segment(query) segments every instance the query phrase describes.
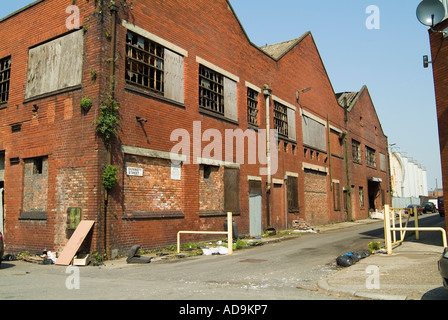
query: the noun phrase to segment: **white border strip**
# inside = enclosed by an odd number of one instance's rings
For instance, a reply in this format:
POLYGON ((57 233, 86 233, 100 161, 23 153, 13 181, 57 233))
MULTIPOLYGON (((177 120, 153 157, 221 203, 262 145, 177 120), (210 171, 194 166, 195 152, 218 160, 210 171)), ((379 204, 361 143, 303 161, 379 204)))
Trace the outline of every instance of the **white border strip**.
POLYGON ((272 95, 272 98, 273 100, 278 102, 282 104, 295 111, 297 111, 297 108, 293 105, 289 103, 274 95, 272 95))
POLYGON ((311 170, 312 170, 320 172, 324 172, 328 174, 328 168, 325 167, 312 164, 303 162, 302 165, 302 170, 306 169, 311 170))
POLYGON ((232 80, 236 82, 240 82, 240 78, 237 76, 215 65, 197 56, 196 58, 196 62, 219 73, 232 80))
POLYGON ((325 126, 325 129, 327 126, 327 121, 323 120, 320 118, 303 109, 301 109, 301 115, 304 116, 305 116, 316 121, 325 126))
POLYGON ((147 157, 164 159, 168 160, 185 162, 187 160, 187 156, 185 155, 168 152, 150 149, 122 145, 122 152, 126 154, 130 154, 134 155, 147 157))
POLYGON ((255 91, 259 93, 261 93, 262 92, 261 88, 258 87, 254 85, 247 81, 245 81, 245 83, 246 87, 250 88, 255 91))
POLYGON ((163 46, 170 50, 171 50, 185 57, 188 57, 188 51, 184 49, 183 49, 178 46, 159 37, 145 30, 144 29, 124 20, 122 22, 122 26, 133 32, 134 32, 142 36, 163 46))
POLYGON ((197 162, 198 164, 202 164, 216 166, 222 166, 230 168, 240 168, 240 164, 236 163, 229 162, 220 160, 211 159, 207 158, 197 157, 197 162))

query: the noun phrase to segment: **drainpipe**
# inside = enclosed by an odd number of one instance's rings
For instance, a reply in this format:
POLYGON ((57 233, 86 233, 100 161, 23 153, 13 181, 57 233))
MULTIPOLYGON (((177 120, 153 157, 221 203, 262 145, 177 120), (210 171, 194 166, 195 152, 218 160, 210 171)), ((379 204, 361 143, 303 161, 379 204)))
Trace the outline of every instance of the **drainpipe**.
MULTIPOLYGON (((347 138, 348 133, 344 131, 344 141, 345 155, 346 177, 347 184, 346 185, 348 198, 347 201, 347 221, 353 221, 353 212, 351 204, 352 198, 349 167, 348 148, 348 140, 347 142, 348 136, 347 138)), ((348 121, 348 107, 347 98, 344 98, 344 116, 345 126, 347 129, 348 121)))
MULTIPOLYGON (((115 97, 115 66, 116 44, 116 23, 117 19, 118 7, 114 4, 110 5, 111 21, 111 46, 110 51, 109 80, 109 84, 110 94, 113 100, 115 97)), ((110 240, 108 236, 108 233, 110 229, 108 218, 108 205, 109 193, 107 189, 105 189, 104 210, 104 249, 109 257, 110 245, 110 240)), ((107 141, 106 152, 107 150, 107 156, 106 165, 112 165, 112 145, 111 141, 107 141)))
POLYGON ((327 127, 328 145, 328 153, 329 165, 330 183, 330 190, 333 191, 332 171, 332 164, 331 145, 331 139, 330 128, 329 115, 327 115, 327 127))
POLYGON ((270 217, 270 196, 272 183, 271 170, 271 160, 270 137, 270 99, 272 91, 266 83, 264 87, 263 93, 265 97, 266 103, 266 145, 267 167, 267 183, 266 187, 267 197, 267 220, 268 228, 271 224, 270 217))

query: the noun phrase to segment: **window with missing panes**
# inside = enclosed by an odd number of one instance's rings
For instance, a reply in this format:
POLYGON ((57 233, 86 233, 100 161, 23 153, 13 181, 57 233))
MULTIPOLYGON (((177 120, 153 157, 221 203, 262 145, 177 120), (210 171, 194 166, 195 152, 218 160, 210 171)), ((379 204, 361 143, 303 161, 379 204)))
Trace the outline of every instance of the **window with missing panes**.
POLYGON ((287 107, 274 100, 274 129, 278 129, 278 135, 281 137, 288 138, 288 122, 287 107))
POLYGON ((126 56, 126 80, 127 82, 144 88, 162 95, 164 94, 164 47, 144 37, 129 31, 127 33, 126 56))
POLYGON ((250 88, 248 88, 247 97, 247 102, 248 122, 249 124, 254 126, 258 126, 258 92, 250 88))
POLYGON ((8 101, 9 95, 10 79, 11 61, 11 57, 6 57, 8 58, 1 59, 0 62, 0 104, 5 103, 8 101))
POLYGON ((366 164, 373 167, 376 167, 376 154, 375 150, 366 146, 366 164))
POLYGON ((224 76, 200 64, 199 69, 199 106, 207 110, 215 112, 219 114, 224 115, 224 76))
POLYGON ((354 162, 361 163, 361 149, 360 144, 358 141, 352 140, 352 154, 353 160, 354 162))

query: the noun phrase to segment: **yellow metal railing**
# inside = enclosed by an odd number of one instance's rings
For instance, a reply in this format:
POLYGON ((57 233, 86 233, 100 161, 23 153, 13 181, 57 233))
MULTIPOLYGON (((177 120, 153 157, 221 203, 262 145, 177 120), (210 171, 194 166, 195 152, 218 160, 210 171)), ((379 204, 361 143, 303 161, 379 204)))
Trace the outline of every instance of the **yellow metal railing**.
POLYGON ((180 253, 180 235, 183 234, 202 234, 223 235, 227 235, 228 237, 228 253, 229 255, 233 255, 233 225, 232 212, 228 212, 227 215, 227 227, 228 231, 227 232, 215 231, 179 231, 177 235, 177 252, 180 253))
POLYGON ((387 254, 390 255, 392 254, 392 247, 404 241, 406 231, 416 231, 416 239, 419 240, 419 231, 437 231, 442 232, 442 236, 443 244, 444 248, 447 247, 447 242, 446 233, 445 229, 438 227, 418 227, 418 212, 416 207, 409 210, 413 210, 415 219, 415 227, 407 227, 409 220, 410 216, 410 212, 408 212, 405 226, 403 227, 402 217, 404 209, 402 208, 392 208, 388 205, 384 205, 384 227, 385 243, 387 254), (399 221, 400 227, 396 227, 396 221, 395 219, 396 211, 398 211, 399 221), (396 240, 396 231, 400 231, 400 240, 396 240))

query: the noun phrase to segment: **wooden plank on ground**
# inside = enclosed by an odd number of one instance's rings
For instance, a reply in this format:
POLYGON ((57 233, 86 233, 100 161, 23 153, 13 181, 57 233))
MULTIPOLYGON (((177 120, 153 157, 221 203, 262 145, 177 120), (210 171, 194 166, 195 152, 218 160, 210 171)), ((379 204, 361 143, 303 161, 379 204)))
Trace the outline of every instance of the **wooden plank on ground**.
POLYGON ((95 221, 86 220, 82 220, 75 231, 66 245, 64 249, 54 264, 59 265, 67 266, 70 264, 85 238, 91 229, 95 221))

